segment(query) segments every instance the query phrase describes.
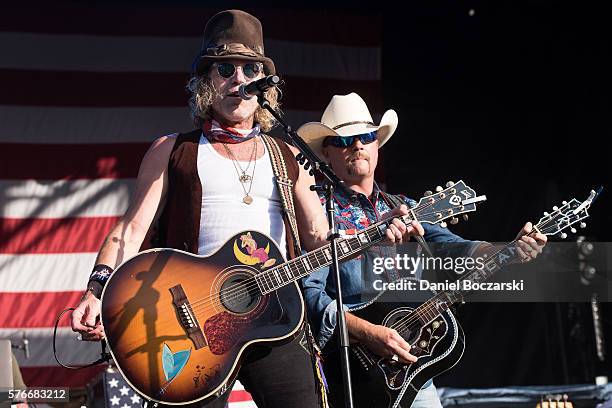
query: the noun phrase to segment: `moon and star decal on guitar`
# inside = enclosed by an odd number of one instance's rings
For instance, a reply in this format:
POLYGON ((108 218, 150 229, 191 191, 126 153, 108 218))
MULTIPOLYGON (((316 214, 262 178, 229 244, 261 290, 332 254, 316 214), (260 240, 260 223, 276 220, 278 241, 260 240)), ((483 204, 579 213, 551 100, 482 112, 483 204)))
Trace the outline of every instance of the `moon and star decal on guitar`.
POLYGON ((261 263, 261 269, 268 268, 276 263, 276 259, 269 257, 270 246, 269 241, 265 248, 259 248, 255 240, 252 236, 251 232, 248 232, 240 236, 240 247, 238 247, 238 240, 235 240, 233 248, 236 259, 242 264, 251 266, 256 265, 261 263), (247 254, 243 253, 240 249, 241 248, 246 248, 247 254))

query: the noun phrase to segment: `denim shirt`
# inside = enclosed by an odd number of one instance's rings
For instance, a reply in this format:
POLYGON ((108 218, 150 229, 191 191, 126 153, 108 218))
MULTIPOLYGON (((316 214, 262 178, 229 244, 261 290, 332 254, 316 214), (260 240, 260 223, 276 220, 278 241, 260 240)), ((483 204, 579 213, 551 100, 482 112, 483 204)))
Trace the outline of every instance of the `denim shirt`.
MULTIPOLYGON (((383 275, 377 275, 372 270, 373 259, 377 257, 396 257, 396 246, 374 246, 365 251, 359 257, 340 263, 340 274, 345 310, 350 310, 365 304, 378 293, 373 291, 373 280, 393 281, 401 277, 396 270, 386 270, 383 275)), ((333 274, 329 273, 329 266, 312 273, 302 280, 306 305, 317 341, 322 348, 333 334, 336 324, 336 292, 333 274)), ((338 191, 334 193, 335 209, 335 221, 341 236, 349 236, 381 220, 383 215, 392 209, 381 194, 380 190, 375 184, 373 193, 370 198, 360 193, 356 193, 358 203, 351 202, 350 198, 338 191)), ((424 223, 423 227, 425 232, 424 238, 427 242, 444 243, 454 243, 445 247, 444 244, 436 246, 435 256, 471 256, 481 241, 468 241, 440 226, 424 223)), ((409 209, 417 204, 414 200, 401 196, 409 209)), ((421 271, 416 271, 416 277, 420 278, 421 271)))

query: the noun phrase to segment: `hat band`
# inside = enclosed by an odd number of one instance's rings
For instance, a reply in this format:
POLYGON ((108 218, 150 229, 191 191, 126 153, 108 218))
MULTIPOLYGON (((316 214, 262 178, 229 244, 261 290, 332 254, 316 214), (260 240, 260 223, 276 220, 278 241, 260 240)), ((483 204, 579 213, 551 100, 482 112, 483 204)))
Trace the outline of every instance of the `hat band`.
POLYGON ((239 43, 232 43, 228 44, 214 45, 209 45, 206 49, 206 55, 219 56, 231 55, 236 54, 255 57, 262 57, 264 56, 262 47, 258 46, 249 47, 249 46, 239 43))
POLYGON ((332 127, 332 130, 336 130, 343 127, 358 124, 366 124, 374 126, 376 125, 373 122, 369 121, 352 121, 350 122, 342 123, 342 124, 332 127))

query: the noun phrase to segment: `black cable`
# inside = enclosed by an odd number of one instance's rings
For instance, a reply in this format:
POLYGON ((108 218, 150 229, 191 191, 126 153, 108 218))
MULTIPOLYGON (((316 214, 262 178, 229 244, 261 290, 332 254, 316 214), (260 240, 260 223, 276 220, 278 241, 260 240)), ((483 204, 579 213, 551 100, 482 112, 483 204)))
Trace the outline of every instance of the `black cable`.
POLYGON ((70 366, 66 365, 59 361, 57 356, 56 343, 56 336, 59 323, 62 317, 66 312, 75 310, 75 308, 66 308, 59 314, 55 323, 53 335, 53 351, 54 357, 58 364, 63 367, 69 369, 77 370, 90 367, 106 362, 110 360, 112 356, 106 350, 106 340, 102 340, 101 344, 102 350, 100 358, 94 362, 84 366, 70 366))

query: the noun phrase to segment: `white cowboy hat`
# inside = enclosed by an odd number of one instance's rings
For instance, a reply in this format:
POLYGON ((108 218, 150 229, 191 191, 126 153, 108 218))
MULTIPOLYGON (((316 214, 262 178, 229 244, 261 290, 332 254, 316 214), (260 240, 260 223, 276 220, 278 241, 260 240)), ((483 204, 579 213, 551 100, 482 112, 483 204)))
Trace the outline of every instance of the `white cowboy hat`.
POLYGON ((347 95, 334 95, 322 115, 321 122, 309 122, 301 126, 297 131, 315 153, 322 158, 322 144, 324 139, 329 136, 352 136, 377 131, 377 137, 380 148, 387 142, 396 130, 398 122, 398 117, 395 111, 390 109, 384 113, 379 125, 375 125, 366 104, 358 94, 351 93, 347 95))

